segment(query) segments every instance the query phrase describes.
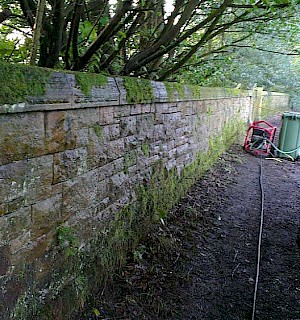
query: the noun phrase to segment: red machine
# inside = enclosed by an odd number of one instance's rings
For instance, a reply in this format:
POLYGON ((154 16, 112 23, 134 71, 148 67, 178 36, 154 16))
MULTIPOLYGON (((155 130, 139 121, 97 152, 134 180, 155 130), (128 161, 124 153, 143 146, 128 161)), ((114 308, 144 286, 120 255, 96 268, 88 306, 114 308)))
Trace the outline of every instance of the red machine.
POLYGON ((272 147, 271 143, 273 142, 276 131, 276 127, 273 126, 267 122, 263 120, 257 121, 252 123, 248 128, 246 137, 244 143, 244 149, 249 152, 255 155, 263 155, 267 156, 270 152, 272 147))

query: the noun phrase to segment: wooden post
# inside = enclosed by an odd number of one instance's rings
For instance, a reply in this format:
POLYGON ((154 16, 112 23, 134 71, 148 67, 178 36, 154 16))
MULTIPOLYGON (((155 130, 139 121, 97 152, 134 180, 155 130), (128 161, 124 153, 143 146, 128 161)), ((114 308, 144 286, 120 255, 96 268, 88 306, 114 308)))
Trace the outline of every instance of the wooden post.
POLYGON ((253 102, 254 106, 253 113, 253 117, 254 121, 255 121, 261 120, 261 113, 263 97, 263 88, 261 87, 257 87, 254 89, 254 93, 253 98, 254 96, 253 102))

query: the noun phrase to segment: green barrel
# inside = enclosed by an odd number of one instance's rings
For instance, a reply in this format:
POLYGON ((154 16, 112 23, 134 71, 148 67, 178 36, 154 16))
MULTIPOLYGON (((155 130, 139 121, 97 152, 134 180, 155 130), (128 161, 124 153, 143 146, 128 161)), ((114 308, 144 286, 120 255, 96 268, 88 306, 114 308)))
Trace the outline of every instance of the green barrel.
POLYGON ((279 141, 278 148, 283 151, 287 152, 290 151, 295 150, 287 155, 283 153, 279 152, 279 157, 285 157, 289 158, 290 156, 295 159, 300 156, 300 113, 296 112, 285 112, 282 116, 282 124, 279 136, 279 141))

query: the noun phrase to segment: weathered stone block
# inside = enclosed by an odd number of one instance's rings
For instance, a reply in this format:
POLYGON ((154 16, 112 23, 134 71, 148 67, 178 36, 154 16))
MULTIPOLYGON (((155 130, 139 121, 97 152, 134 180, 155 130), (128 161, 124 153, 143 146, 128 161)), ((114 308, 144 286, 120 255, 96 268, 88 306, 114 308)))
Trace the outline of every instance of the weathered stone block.
MULTIPOLYGON (((82 84, 78 83, 78 88, 74 88, 74 94, 75 102, 79 104, 83 107, 92 106, 96 106, 119 105, 119 97, 120 95, 118 87, 114 78, 107 77, 107 83, 103 84, 99 83, 99 85, 95 83, 95 85, 91 85, 89 92, 82 88, 82 84)), ((91 77, 97 77, 97 75, 91 75, 91 77)))
POLYGON ((0 277, 4 275, 5 275, 8 270, 10 266, 10 260, 9 247, 7 246, 4 246, 0 247, 0 277))
POLYGON ((155 97, 155 101, 168 101, 168 94, 164 83, 163 82, 151 81, 152 89, 153 87, 153 92, 155 97))
POLYGON ((46 145, 48 153, 54 153, 66 150, 67 149, 72 149, 76 147, 77 127, 77 120, 75 115, 73 111, 59 111, 55 112, 49 112, 45 114, 45 130, 46 134, 45 138, 46 140, 46 145))
POLYGON ((125 117, 130 116, 131 108, 131 106, 129 105, 119 105, 121 106, 116 106, 114 112, 115 110, 115 118, 125 117))
POLYGON ((23 196, 18 198, 17 198, 13 200, 12 201, 7 203, 7 213, 13 212, 18 210, 22 208, 22 207, 26 205, 26 200, 25 196, 23 196))
POLYGON ((107 149, 107 145, 103 139, 100 135, 95 133, 94 129, 90 128, 88 134, 87 156, 88 158, 88 169, 93 169, 102 166, 108 162, 107 149))
POLYGON ((136 129, 137 123, 136 116, 130 116, 128 117, 124 117, 120 118, 120 128, 121 136, 124 137, 132 135, 135 135, 136 133, 137 127, 136 129))
POLYGON ((70 74, 55 72, 53 72, 47 84, 46 85, 46 92, 43 103, 53 103, 72 102, 73 100, 73 89, 75 86, 75 78, 74 74, 70 74))
POLYGON ((132 135, 133 136, 128 136, 124 138, 125 150, 128 150, 135 149, 139 142, 138 141, 136 136, 132 135))
POLYGON ((121 107, 107 107, 103 106, 99 108, 99 123, 103 125, 105 125, 115 123, 119 121, 117 116, 115 120, 115 118, 114 117, 115 109, 119 108, 121 107))
POLYGON ((62 204, 62 194, 58 194, 54 196, 42 201, 38 202, 32 206, 32 239, 36 239, 47 233, 58 225, 61 218, 62 204))
POLYGON ((156 141, 160 141, 158 140, 164 141, 165 139, 165 126, 162 124, 156 124, 154 125, 153 134, 153 140, 156 141))
POLYGON ((77 130, 76 139, 76 148, 80 148, 88 146, 89 142, 89 128, 85 127, 87 128, 84 128, 77 130))
POLYGON ((5 202, 7 203, 12 201, 18 198, 25 197, 25 192, 24 188, 25 180, 26 165, 26 161, 18 161, 13 163, 1 166, 0 167, 0 196, 1 202, 5 202))
POLYGON ((142 111, 143 105, 137 104, 135 105, 131 105, 130 114, 133 115, 137 115, 142 113, 142 111))
POLYGON ((25 234, 27 240, 27 234, 30 230, 31 224, 31 207, 24 207, 24 208, 0 218, 0 243, 8 243, 14 247, 12 251, 18 250, 24 243, 24 241, 20 241, 25 234), (13 245, 12 241, 15 241, 13 245))
POLYGON ((113 170, 111 171, 111 175, 112 175, 117 172, 120 172, 124 170, 125 162, 125 161, 124 157, 120 157, 122 158, 119 158, 112 162, 113 166, 113 170))
POLYGON ((48 156, 43 156, 29 160, 26 165, 26 175, 25 182, 23 187, 25 199, 27 205, 34 203, 39 200, 47 199, 52 191, 53 171, 53 155, 46 155, 48 156))
POLYGON ((115 140, 119 138, 120 138, 120 125, 118 124, 111 124, 113 125, 109 125, 103 126, 103 136, 104 140, 108 141, 115 140))
POLYGON ((137 135, 138 139, 143 140, 146 138, 150 140, 154 139, 153 138, 154 124, 154 115, 152 114, 146 114, 138 116, 137 117, 137 135))
POLYGON ((0 217, 4 215, 8 212, 7 205, 8 204, 3 203, 1 204, 0 205, 0 217))
POLYGON ((135 150, 130 150, 129 152, 125 153, 124 158, 124 164, 126 169, 128 170, 129 167, 131 167, 136 164, 137 160, 137 151, 135 150))
POLYGON ((6 164, 11 162, 45 154, 44 137, 44 115, 40 112, 35 113, 6 115, 0 115, 0 165, 6 164))
POLYGON ((108 180, 100 180, 100 169, 96 169, 74 180, 66 181, 63 186, 63 200, 62 217, 64 221, 70 217, 77 214, 82 214, 87 208, 96 206, 95 205, 99 202, 108 196, 108 180))
POLYGON ((153 104, 143 104, 142 107, 141 112, 144 113, 151 113, 151 105, 153 104))
POLYGON ((76 110, 76 115, 75 113, 77 124, 77 129, 79 130, 83 128, 92 127, 96 124, 99 124, 100 118, 100 113, 99 108, 83 108, 85 109, 80 109, 76 110))
POLYGON ((107 147, 107 157, 110 161, 115 160, 123 156, 125 150, 124 139, 123 138, 109 142, 108 146, 107 147))
POLYGON ((114 166, 113 162, 111 162, 109 163, 104 165, 98 168, 94 171, 97 173, 99 181, 100 181, 104 180, 108 178, 113 174, 114 170, 114 166))
POLYGON ((54 158, 53 163, 54 161, 53 176, 53 184, 54 184, 70 179, 87 172, 87 149, 83 148, 79 148, 81 149, 68 150, 64 152, 60 153, 54 154, 54 158))

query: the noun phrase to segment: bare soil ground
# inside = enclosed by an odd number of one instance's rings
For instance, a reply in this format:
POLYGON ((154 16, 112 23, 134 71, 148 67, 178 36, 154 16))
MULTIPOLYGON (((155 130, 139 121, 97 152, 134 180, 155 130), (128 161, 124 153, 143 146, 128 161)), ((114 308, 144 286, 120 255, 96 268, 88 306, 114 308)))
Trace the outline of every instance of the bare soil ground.
MULTIPOLYGON (((194 185, 189 192, 171 212, 162 224, 154 228, 147 238, 128 259, 128 265, 116 275, 113 282, 105 287, 91 302, 81 316, 75 319, 136 319, 159 320, 164 319, 185 320, 189 319, 210 320, 242 320, 251 319, 256 271, 258 238, 261 209, 261 197, 259 184, 260 166, 260 159, 244 152, 240 145, 234 145, 203 178, 194 185)), ((300 246, 297 242, 300 220, 300 160, 294 162, 284 159, 280 161, 263 159, 263 182, 265 198, 264 211, 264 225, 262 241, 262 255, 256 306, 256 320, 300 320, 300 246)), ((280 117, 275 117, 270 121, 280 126, 280 117)))

